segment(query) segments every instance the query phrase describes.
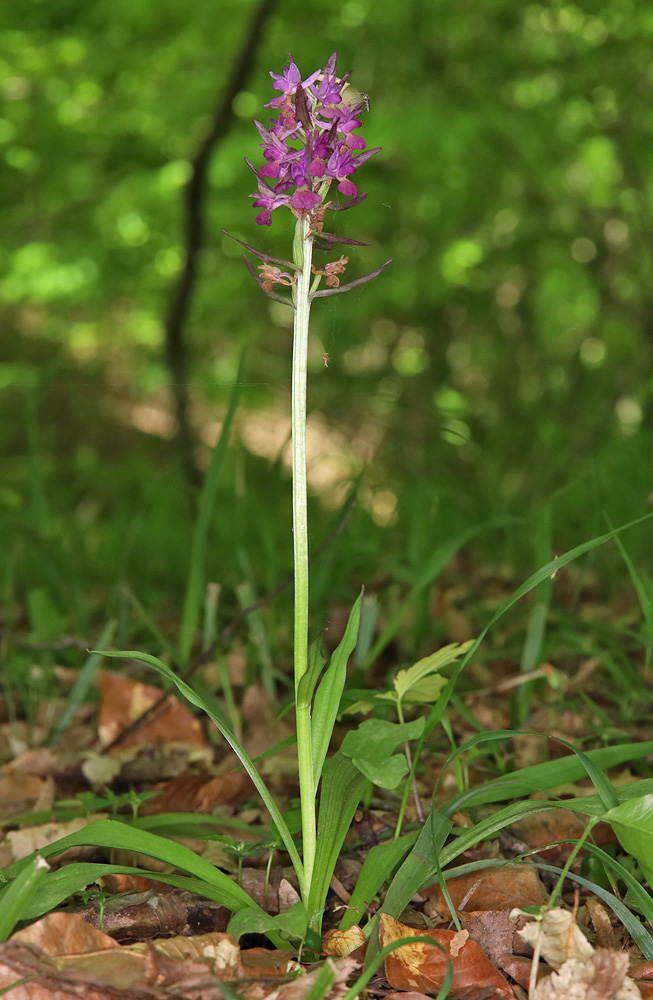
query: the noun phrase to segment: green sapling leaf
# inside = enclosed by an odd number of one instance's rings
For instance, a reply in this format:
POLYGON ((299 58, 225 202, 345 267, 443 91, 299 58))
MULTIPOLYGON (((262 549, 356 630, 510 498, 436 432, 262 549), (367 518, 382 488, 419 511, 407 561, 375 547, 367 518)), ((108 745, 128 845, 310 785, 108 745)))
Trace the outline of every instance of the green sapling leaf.
POLYGON ((649 884, 653 889, 653 794, 649 794, 621 803, 604 814, 603 819, 610 823, 624 848, 638 863, 649 884))
POLYGON ((424 719, 418 719, 408 723, 399 724, 377 719, 363 721, 358 728, 345 736, 341 750, 367 778, 380 787, 389 789, 397 786, 409 769, 404 754, 394 754, 398 745, 412 739, 418 739, 422 734, 425 723, 424 719))
MULTIPOLYGON (((394 678, 393 684, 398 701, 403 701, 411 690, 432 674, 436 673, 465 654, 473 646, 474 639, 461 644, 452 643, 423 658, 408 669, 400 670, 394 678)), ((439 689, 444 686, 444 679, 439 689)))
POLYGON ((238 940, 243 934, 250 933, 266 934, 272 931, 276 932, 285 939, 296 942, 305 940, 307 929, 307 917, 303 901, 299 900, 284 912, 273 916, 261 911, 249 911, 241 910, 232 917, 228 926, 228 932, 238 940))

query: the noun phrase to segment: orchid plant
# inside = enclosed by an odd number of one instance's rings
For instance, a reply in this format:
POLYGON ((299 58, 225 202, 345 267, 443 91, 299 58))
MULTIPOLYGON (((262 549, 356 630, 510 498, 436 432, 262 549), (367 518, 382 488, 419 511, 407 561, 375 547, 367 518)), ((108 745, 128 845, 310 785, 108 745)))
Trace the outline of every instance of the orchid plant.
POLYGON ((256 177, 258 190, 253 196, 259 225, 270 226, 273 211, 286 207, 295 219, 292 260, 278 259, 238 240, 261 264, 256 267, 245 253, 245 264, 265 294, 292 307, 294 316, 292 395, 292 454, 294 558, 294 691, 301 814, 301 855, 289 824, 238 738, 198 693, 155 656, 133 651, 112 652, 104 655, 128 657, 148 664, 171 681, 189 701, 204 710, 236 752, 267 808, 280 843, 289 854, 299 884, 300 900, 289 912, 271 918, 223 873, 216 871, 211 882, 221 881, 220 898, 236 912, 229 929, 236 935, 248 930, 306 940, 319 931, 328 889, 343 842, 368 781, 393 788, 409 768, 403 755, 394 752, 402 744, 421 735, 424 720, 401 725, 375 720, 385 729, 379 734, 372 721, 362 723, 347 747, 326 758, 345 685, 347 661, 357 642, 362 593, 354 605, 343 637, 327 666, 317 641, 309 648, 309 569, 306 458, 306 395, 309 316, 313 299, 345 292, 375 278, 391 261, 360 278, 341 284, 349 259, 343 255, 318 267, 313 262, 313 250, 330 250, 338 244, 364 246, 360 241, 328 233, 324 227, 326 211, 342 211, 360 204, 367 195, 358 191, 352 177, 379 149, 366 149, 365 141, 357 132, 368 101, 349 86, 348 75, 337 77, 335 52, 324 67, 303 80, 292 56, 282 74, 271 74, 276 95, 266 106, 278 113, 268 127, 256 121, 265 162, 259 170, 246 160, 256 177), (334 201, 333 186, 347 201, 334 201))
MULTIPOLYGON (((318 70, 303 81, 291 54, 288 67, 281 75, 271 73, 274 89, 280 92, 267 106, 279 113, 269 128, 256 121, 266 163, 258 170, 246 160, 256 177, 259 191, 253 196, 259 225, 271 225, 272 211, 287 207, 296 220, 291 261, 280 260, 248 246, 248 250, 264 263, 255 268, 246 254, 244 260, 263 291, 273 298, 292 305, 294 312, 292 397, 292 459, 294 563, 294 672, 298 757, 302 824, 304 878, 307 885, 311 883, 317 843, 315 797, 335 715, 328 732, 320 725, 320 739, 315 739, 311 707, 317 677, 315 671, 309 671, 308 641, 309 569, 306 461, 306 398, 309 315, 313 298, 343 293, 377 276, 390 262, 363 277, 342 285, 339 280, 350 260, 344 255, 317 268, 313 261, 313 248, 332 249, 336 244, 367 245, 324 231, 326 210, 340 211, 360 204, 367 195, 359 193, 352 177, 380 148, 366 149, 365 140, 357 134, 368 99, 349 88, 348 76, 337 78, 335 51, 323 70, 318 70), (332 186, 350 201, 332 201, 332 186), (277 287, 289 287, 292 299, 279 294, 277 287), (327 288, 318 290, 323 277, 327 288)), ((359 608, 354 608, 351 631, 357 635, 359 608)))

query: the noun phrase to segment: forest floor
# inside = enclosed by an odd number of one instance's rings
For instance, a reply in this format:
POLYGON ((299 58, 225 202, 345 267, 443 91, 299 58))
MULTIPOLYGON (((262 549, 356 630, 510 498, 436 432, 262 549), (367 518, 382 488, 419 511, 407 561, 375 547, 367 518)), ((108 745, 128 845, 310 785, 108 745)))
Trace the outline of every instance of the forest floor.
MULTIPOLYGON (((269 818, 251 782, 217 731, 171 694, 153 713, 142 715, 161 695, 140 663, 95 659, 91 691, 97 693, 65 716, 80 671, 54 664, 58 696, 41 701, 28 719, 7 689, 2 700, 0 796, 0 866, 11 880, 22 860, 39 851, 53 870, 84 873, 83 864, 102 862, 104 874, 91 878, 52 910, 38 891, 5 931, 0 949, 0 985, 15 1000, 122 997, 273 1000, 343 996, 364 989, 358 980, 371 947, 364 929, 384 905, 383 885, 352 918, 343 920, 369 850, 394 838, 402 789, 370 788, 357 810, 332 880, 322 927, 322 950, 274 947, 262 934, 228 934, 230 910, 200 893, 166 883, 180 868, 135 849, 97 847, 91 824, 108 820, 170 838, 230 875, 271 915, 286 911, 298 900, 298 884, 285 852, 272 846, 269 818), (53 844, 71 835, 77 843, 63 852, 53 844)), ((408 935, 427 935, 390 953, 364 986, 369 997, 417 999, 426 994, 464 998, 511 997, 653 997, 653 932, 645 872, 651 837, 636 859, 624 850, 612 824, 578 810, 578 800, 594 801, 596 789, 587 776, 566 780, 569 750, 558 739, 590 751, 609 745, 622 751, 606 761, 612 785, 630 800, 651 802, 650 679, 644 650, 632 636, 639 614, 628 587, 618 605, 603 608, 589 585, 580 594, 563 570, 548 617, 565 618, 574 591, 576 623, 633 640, 620 665, 605 640, 604 652, 551 657, 525 672, 514 657, 500 654, 507 634, 495 636, 489 653, 470 668, 470 675, 423 754, 403 821, 402 834, 421 828, 421 817, 459 797, 461 805, 452 813, 454 840, 498 811, 506 795, 465 804, 465 795, 511 775, 523 777, 521 802, 551 804, 551 808, 517 817, 462 851, 441 877, 420 888, 400 915, 381 913, 374 926, 381 946, 408 935), (509 730, 518 711, 526 716, 520 733, 478 745, 449 762, 450 751, 481 733, 509 730)), ((296 765, 292 713, 283 714, 258 681, 247 683, 243 648, 235 642, 224 661, 243 743, 253 759, 285 740, 291 744, 260 760, 259 769, 285 814, 296 808, 296 765)), ((464 641, 474 629, 464 609, 469 586, 455 583, 435 589, 432 607, 446 621, 447 638, 464 641)), ((486 574, 478 584, 487 602, 497 602, 509 586, 499 575, 486 574)), ((214 661, 202 668, 200 682, 215 691, 224 677, 214 661)), ((382 689, 384 669, 379 666, 366 683, 382 689)), ((333 740, 337 746, 352 719, 342 718, 333 740)))

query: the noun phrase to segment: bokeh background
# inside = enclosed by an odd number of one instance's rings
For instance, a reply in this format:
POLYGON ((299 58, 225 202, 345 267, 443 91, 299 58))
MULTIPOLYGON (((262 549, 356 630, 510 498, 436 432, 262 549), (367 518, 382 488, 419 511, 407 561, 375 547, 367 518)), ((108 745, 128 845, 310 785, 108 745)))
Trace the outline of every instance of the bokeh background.
MULTIPOLYGON (((525 576, 552 555, 600 533, 650 511, 653 255, 653 8, 626 0, 534 3, 422 0, 268 1, 180 0, 9 0, 0 10, 0 158, 2 174, 0 400, 4 624, 45 640, 64 633, 83 635, 109 613, 144 624, 149 614, 174 632, 186 575, 197 487, 238 379, 239 405, 207 552, 207 577, 222 584, 225 616, 239 601, 277 585, 292 568, 288 455, 291 331, 290 311, 261 295, 243 265, 240 248, 223 230, 280 257, 289 256, 293 220, 279 210, 270 229, 256 226, 246 157, 261 162, 254 120, 272 96, 269 71, 280 72, 290 51, 305 76, 338 51, 338 66, 371 101, 361 133, 382 150, 356 176, 368 196, 360 207, 333 217, 338 232, 371 245, 352 249, 349 276, 363 275, 393 256, 394 262, 375 282, 315 303, 312 316, 309 430, 312 546, 317 547, 350 514, 314 571, 313 600, 317 626, 335 600, 349 600, 362 581, 389 601, 416 578, 434 548, 469 533, 460 575, 483 563, 525 576), (205 185, 196 194, 193 239, 202 236, 195 279, 170 344, 171 319, 188 255, 188 186, 203 155, 205 185), (188 410, 186 440, 177 434, 179 401, 188 410)), ((619 553, 607 547, 592 557, 605 593, 625 575, 619 553)), ((645 578, 651 571, 650 528, 646 523, 624 537, 645 578)))

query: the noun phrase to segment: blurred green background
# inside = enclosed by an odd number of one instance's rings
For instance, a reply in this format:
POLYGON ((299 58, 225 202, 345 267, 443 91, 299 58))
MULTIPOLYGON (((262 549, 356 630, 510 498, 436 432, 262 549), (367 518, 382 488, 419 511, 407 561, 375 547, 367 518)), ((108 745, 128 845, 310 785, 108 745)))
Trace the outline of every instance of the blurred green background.
MULTIPOLYGON (((94 0, 9 0, 0 10, 0 133, 2 172, 0 410, 3 625, 47 640, 65 632, 84 636, 109 614, 134 615, 135 598, 174 634, 186 575, 196 486, 189 487, 179 453, 164 332, 186 257, 185 189, 228 87, 253 20, 262 29, 218 142, 211 148, 201 210, 206 236, 183 330, 194 465, 205 468, 229 400, 241 350, 247 348, 239 407, 207 553, 207 577, 222 583, 227 618, 243 580, 255 594, 277 585, 292 567, 288 465, 291 327, 289 311, 260 294, 223 229, 271 254, 289 257, 293 220, 279 210, 270 229, 255 226, 248 159, 261 164, 254 119, 273 95, 269 71, 280 72, 291 51, 305 77, 338 51, 338 65, 371 100, 362 131, 368 145, 383 147, 355 178, 369 196, 356 210, 332 216, 331 228, 372 245, 351 250, 348 277, 362 275, 392 256, 394 263, 373 283, 313 304, 309 428, 312 546, 317 547, 339 523, 352 490, 358 504, 314 572, 314 622, 321 625, 333 600, 350 600, 362 581, 388 598, 415 580, 431 551, 460 532, 491 524, 473 541, 469 564, 509 565, 523 577, 539 565, 543 519, 552 514, 549 557, 606 530, 604 511, 619 525, 650 511, 651 478, 653 122, 653 8, 626 0, 580 4, 369 0, 335 3, 278 0, 261 9, 246 0, 94 0)), ((646 523, 624 537, 644 576, 651 575, 650 529, 646 523)), ((605 549, 596 556, 606 594, 625 574, 617 551, 605 549)))

